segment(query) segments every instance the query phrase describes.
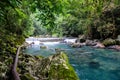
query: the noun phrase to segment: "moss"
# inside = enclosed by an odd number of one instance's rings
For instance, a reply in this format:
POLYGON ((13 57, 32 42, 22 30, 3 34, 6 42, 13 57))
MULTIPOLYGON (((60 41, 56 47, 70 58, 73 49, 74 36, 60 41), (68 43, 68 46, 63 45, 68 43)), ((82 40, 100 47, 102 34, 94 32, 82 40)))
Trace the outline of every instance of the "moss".
MULTIPOLYGON (((19 56, 19 60, 18 64, 17 71, 20 75, 21 80, 35 80, 35 78, 39 80, 43 79, 50 80, 79 80, 79 79, 71 65, 70 66, 68 58, 66 54, 62 52, 59 53, 54 55, 46 58, 44 58, 40 56, 34 56, 26 54, 20 54, 19 56)), ((1 57, 1 59, 3 61, 4 59, 4 62, 1 62, 0 63, 0 80, 6 80, 3 78, 8 77, 9 79, 10 75, 9 70, 10 66, 8 65, 12 64, 13 60, 12 61, 12 56, 5 56, 1 57)))
POLYGON ((40 46, 41 49, 47 49, 47 47, 45 46, 40 46))
POLYGON ((103 45, 108 46, 115 45, 119 45, 120 43, 120 41, 112 39, 108 38, 110 39, 106 39, 103 41, 103 45))
POLYGON ((36 56, 35 54, 35 58, 38 59, 42 59, 44 57, 42 56, 36 56))
POLYGON ((35 80, 35 78, 28 73, 25 73, 25 74, 21 76, 21 80, 35 80))
POLYGON ((58 60, 59 62, 56 63, 56 61, 51 64, 49 73, 48 76, 49 74, 49 79, 52 80, 52 79, 55 80, 63 80, 61 79, 66 80, 79 80, 79 79, 75 72, 73 68, 69 63, 68 58, 66 55, 67 54, 61 53, 60 54, 58 60))
MULTIPOLYGON (((43 58, 42 56, 34 56, 26 54, 20 54, 19 56, 19 60, 18 64, 17 71, 20 75, 21 80, 35 80, 35 78, 39 80, 43 79, 50 80, 79 80, 79 79, 74 70, 69 63, 69 62, 68 58, 66 54, 62 52, 59 53, 54 55, 47 58, 43 58)), ((2 56, 1 56, 0 60, 4 62, 0 62, 0 80, 5 80, 6 77, 9 78, 11 77, 9 72, 10 66, 13 62, 13 58, 7 54, 2 56)))

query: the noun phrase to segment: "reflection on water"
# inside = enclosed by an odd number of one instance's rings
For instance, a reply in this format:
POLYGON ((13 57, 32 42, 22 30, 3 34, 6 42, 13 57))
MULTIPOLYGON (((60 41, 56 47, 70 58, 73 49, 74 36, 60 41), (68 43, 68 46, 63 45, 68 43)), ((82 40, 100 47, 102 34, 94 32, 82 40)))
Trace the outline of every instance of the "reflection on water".
POLYGON ((46 43, 43 45, 47 46, 47 49, 40 49, 40 46, 42 45, 33 45, 33 46, 28 48, 25 52, 26 53, 32 54, 35 55, 41 55, 46 57, 51 55, 54 54, 55 54, 55 48, 59 48, 65 51, 65 53, 66 51, 69 58, 70 63, 74 68, 80 78, 80 80, 120 80, 120 52, 118 52, 113 50, 101 49, 97 49, 85 46, 81 48, 72 48, 65 44, 61 43, 55 43, 51 42, 53 43, 46 43))

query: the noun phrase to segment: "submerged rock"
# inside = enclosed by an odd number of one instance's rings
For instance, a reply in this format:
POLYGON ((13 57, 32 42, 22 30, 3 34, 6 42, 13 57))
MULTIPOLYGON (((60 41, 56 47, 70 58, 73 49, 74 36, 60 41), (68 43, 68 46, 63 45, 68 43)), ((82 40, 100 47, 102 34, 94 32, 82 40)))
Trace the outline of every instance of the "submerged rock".
POLYGON ((99 62, 97 62, 91 61, 93 62, 89 62, 89 67, 94 68, 99 68, 100 66, 99 62))
POLYGON ((55 52, 58 53, 62 53, 60 52, 66 51, 60 48, 55 48, 55 52))
POLYGON ((70 45, 70 46, 74 48, 78 48, 82 47, 82 44, 80 43, 74 43, 70 45))
POLYGON ((43 46, 40 46, 41 49, 47 49, 47 46, 41 45, 43 46))

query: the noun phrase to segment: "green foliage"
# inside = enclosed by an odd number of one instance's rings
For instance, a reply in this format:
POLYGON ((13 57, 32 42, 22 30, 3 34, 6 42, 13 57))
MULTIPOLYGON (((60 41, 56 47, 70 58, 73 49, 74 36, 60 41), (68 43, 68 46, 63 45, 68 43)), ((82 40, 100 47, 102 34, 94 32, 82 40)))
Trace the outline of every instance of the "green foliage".
POLYGON ((43 35, 47 34, 47 28, 44 26, 43 25, 41 21, 42 20, 38 18, 38 17, 40 13, 37 9, 35 13, 30 15, 30 17, 33 23, 34 30, 32 35, 34 36, 43 35))
POLYGON ((86 0, 88 1, 82 0, 72 0, 67 2, 69 3, 68 7, 67 5, 65 10, 66 12, 67 13, 63 16, 63 20, 59 22, 58 20, 57 25, 58 25, 57 27, 61 30, 57 30, 59 31, 63 30, 62 31, 61 33, 64 35, 71 36, 77 36, 81 34, 86 34, 88 35, 90 30, 89 25, 94 22, 92 21, 95 20, 97 18, 98 18, 102 11, 104 4, 104 0, 96 0, 98 1, 92 0, 86 0))
POLYGON ((68 57, 65 55, 67 54, 65 54, 62 52, 56 56, 56 61, 55 61, 51 64, 49 74, 48 72, 49 75, 48 76, 50 80, 53 79, 58 79, 71 80, 79 80, 78 76, 75 74, 74 70, 71 66, 68 61, 68 57), (57 60, 58 58, 58 62, 57 60))
POLYGON ((66 12, 67 12, 66 16, 64 16, 63 20, 58 24, 60 29, 64 32, 62 32, 63 35, 74 36, 78 36, 80 34, 84 34, 92 38, 103 39, 110 38, 108 37, 116 38, 119 33, 119 29, 120 30, 118 26, 119 22, 119 16, 116 15, 119 15, 119 7, 115 7, 118 6, 119 2, 118 0, 110 1, 112 0, 103 1, 105 0, 86 0, 88 1, 82 0, 70 0, 72 1, 67 1, 69 2, 69 6, 67 8, 66 12))
POLYGON ((91 35, 91 38, 103 39, 103 40, 107 38, 117 38, 118 34, 119 36, 120 30, 119 26, 120 22, 119 24, 120 19, 119 21, 120 15, 119 17, 120 11, 119 13, 120 7, 118 6, 116 7, 112 7, 111 9, 111 7, 104 10, 102 12, 99 18, 94 20, 93 19, 93 23, 91 23, 90 27, 89 31, 90 30, 89 34, 91 35), (96 36, 97 33, 97 38, 96 36))
POLYGON ((38 0, 37 4, 36 2, 37 8, 36 13, 40 13, 36 15, 38 16, 37 17, 41 23, 42 27, 43 28, 47 30, 48 32, 48 34, 52 34, 53 31, 54 33, 55 25, 56 15, 63 14, 65 11, 64 10, 66 3, 67 5, 67 0, 61 1, 63 0, 57 0, 51 1, 53 0, 48 0, 40 1, 38 0))
POLYGON ((22 75, 21 78, 23 80, 35 80, 35 78, 34 78, 28 73, 24 73, 23 77, 22 75))
POLYGON ((103 42, 104 45, 107 46, 116 45, 120 45, 120 41, 111 39, 109 38, 110 39, 105 39, 103 42))
MULTIPOLYGON (((120 21, 120 15, 119 17, 120 11, 120 7, 118 6, 120 3, 120 1, 118 0, 106 0, 108 1, 102 0, 86 0, 88 1, 82 0, 53 0, 20 0, 22 1, 16 0, 1 0, 0 3, 0 35, 2 35, 0 39, 1 45, 2 45, 0 49, 4 52, 6 49, 3 48, 7 48, 8 45, 8 49, 13 49, 12 50, 14 53, 15 51, 16 45, 20 45, 24 40, 25 37, 29 37, 30 35, 34 35, 34 36, 47 34, 57 36, 75 36, 75 37, 81 34, 85 34, 92 38, 100 38, 104 39, 110 37, 115 38, 120 32, 120 27, 119 29, 120 21), (13 37, 11 37, 9 36, 13 35, 13 37)), ((9 50, 7 51, 12 51, 10 50, 9 50)))
POLYGON ((33 29, 32 26, 32 21, 31 23, 27 13, 25 12, 27 11, 22 8, 20 8, 24 6, 22 1, 18 2, 20 1, 14 0, 15 1, 9 0, 5 0, 7 1, 0 1, 0 26, 1 26, 0 29, 0 40, 1 44, 0 42, 1 47, 0 48, 1 52, 0 53, 15 53, 18 45, 21 45, 24 41, 25 37, 26 37, 31 34, 33 29))

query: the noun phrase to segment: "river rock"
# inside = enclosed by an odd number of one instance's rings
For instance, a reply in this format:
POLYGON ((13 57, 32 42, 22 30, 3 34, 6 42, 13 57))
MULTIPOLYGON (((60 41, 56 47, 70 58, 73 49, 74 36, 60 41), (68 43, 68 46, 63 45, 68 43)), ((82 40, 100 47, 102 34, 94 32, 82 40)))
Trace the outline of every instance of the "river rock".
POLYGON ((72 43, 70 46, 74 48, 80 48, 82 45, 79 43, 72 43))
POLYGON ((118 40, 113 39, 109 38, 107 39, 106 39, 102 42, 106 47, 114 45, 120 45, 120 41, 118 40))
POLYGON ((95 46, 92 47, 99 48, 105 48, 105 47, 102 43, 98 42, 97 43, 95 46))
POLYGON ((62 52, 53 56, 49 57, 49 60, 52 60, 50 62, 52 63, 48 66, 50 66, 49 69, 48 76, 50 80, 63 80, 61 79, 68 80, 78 80, 78 78, 75 73, 73 69, 69 63, 68 58, 65 53, 62 52))
POLYGON ((87 40, 83 39, 79 39, 79 37, 76 41, 76 43, 83 43, 87 40))
POLYGON ((99 68, 100 66, 99 62, 97 62, 91 61, 93 62, 89 62, 89 67, 94 68, 99 68))
POLYGON ((55 48, 55 52, 58 53, 65 51, 66 50, 64 50, 60 48, 55 48))
POLYGON ((86 40, 85 44, 86 42, 86 46, 93 46, 97 45, 97 42, 94 40, 86 40))
POLYGON ((113 46, 109 46, 106 48, 110 49, 114 49, 120 51, 120 45, 111 45, 113 46))
POLYGON ((24 59, 19 59, 18 69, 19 67, 19 70, 20 68, 19 73, 21 76, 20 76, 22 80, 79 80, 79 79, 74 70, 69 63, 69 62, 68 58, 66 54, 62 52, 59 53, 54 55, 46 58, 41 58, 43 57, 36 58, 36 56, 34 57, 35 56, 30 56, 25 58, 24 54, 20 55, 22 57, 19 57, 24 59), (25 62, 26 58, 28 62, 26 64, 25 62), (24 66, 23 64, 24 62, 24 66))
POLYGON ((47 46, 43 45, 39 47, 42 49, 47 49, 47 46))

